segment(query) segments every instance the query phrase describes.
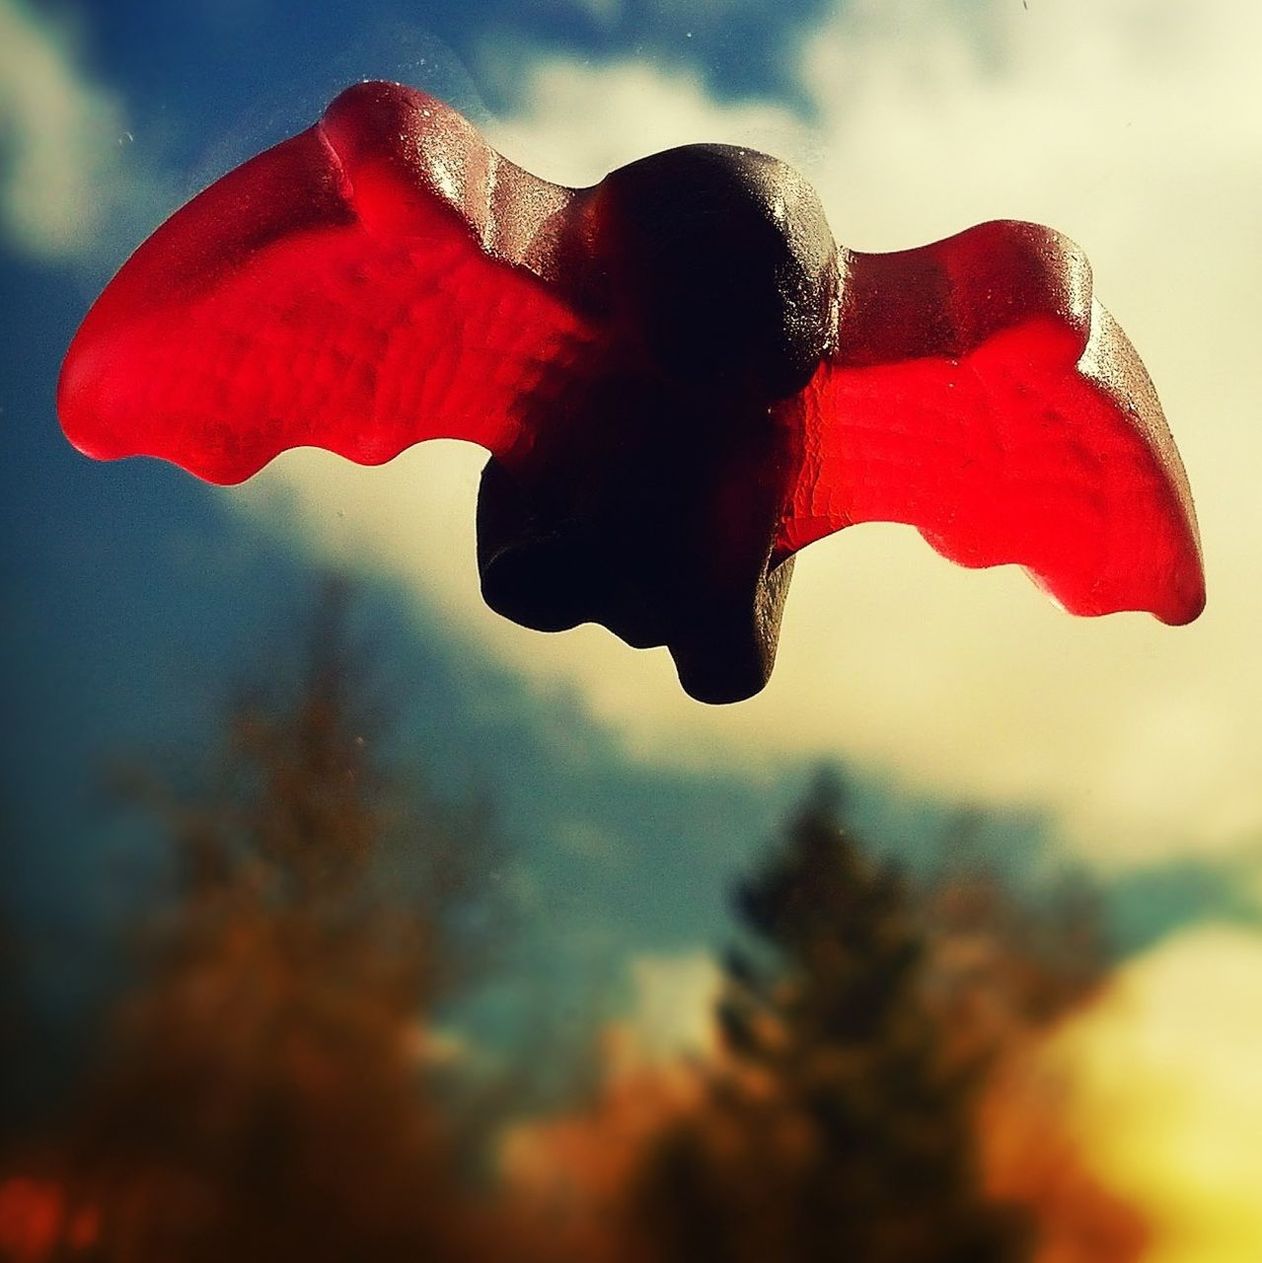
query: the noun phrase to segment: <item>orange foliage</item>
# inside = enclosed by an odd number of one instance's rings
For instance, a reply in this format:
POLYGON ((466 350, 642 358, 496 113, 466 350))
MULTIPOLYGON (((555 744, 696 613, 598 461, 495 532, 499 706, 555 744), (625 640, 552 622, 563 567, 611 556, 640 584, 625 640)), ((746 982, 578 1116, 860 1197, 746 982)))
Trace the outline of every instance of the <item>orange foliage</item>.
POLYGON ((74 1205, 59 1183, 15 1175, 0 1183, 0 1257, 11 1263, 45 1263, 56 1256, 85 1252, 96 1243, 99 1232, 99 1213, 93 1205, 74 1205))
POLYGON ((500 1142, 499 1166, 515 1198, 560 1248, 557 1258, 595 1260, 611 1257, 610 1230, 624 1203, 626 1190, 637 1174, 647 1149, 675 1120, 692 1116, 700 1105, 705 1083, 701 1068, 690 1062, 652 1063, 640 1060, 627 1033, 611 1027, 601 1040, 606 1074, 593 1102, 570 1113, 515 1125, 507 1130, 500 1142))
POLYGON ((1016 1201, 1030 1208, 1038 1225, 1038 1248, 1032 1263, 1137 1263, 1144 1258, 1152 1236, 1146 1221, 1134 1208, 1109 1190, 1090 1169, 1089 1158, 1065 1122, 1065 1085, 1039 1066, 1036 1046, 1011 1059, 1003 1072, 996 1075, 980 1109, 979 1126, 987 1188, 994 1197, 1016 1201))

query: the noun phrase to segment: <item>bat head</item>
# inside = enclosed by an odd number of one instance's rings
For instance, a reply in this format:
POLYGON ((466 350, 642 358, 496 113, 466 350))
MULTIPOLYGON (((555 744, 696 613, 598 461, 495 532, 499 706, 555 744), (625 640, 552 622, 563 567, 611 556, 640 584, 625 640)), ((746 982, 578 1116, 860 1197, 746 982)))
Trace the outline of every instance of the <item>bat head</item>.
POLYGON ((654 154, 611 172, 592 192, 587 228, 595 268, 607 278, 608 296, 621 336, 638 345, 665 375, 687 385, 739 390, 773 400, 793 394, 807 382, 835 334, 838 287, 836 248, 819 199, 812 186, 787 164, 753 150, 721 145, 691 145, 654 154))

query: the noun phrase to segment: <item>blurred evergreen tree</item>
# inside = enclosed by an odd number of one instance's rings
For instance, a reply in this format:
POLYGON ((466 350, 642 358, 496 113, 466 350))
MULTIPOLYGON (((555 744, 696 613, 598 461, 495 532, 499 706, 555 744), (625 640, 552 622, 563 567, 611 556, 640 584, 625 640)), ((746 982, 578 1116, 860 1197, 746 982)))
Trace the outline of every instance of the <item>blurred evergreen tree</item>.
POLYGON ((728 1069, 714 1079, 709 1106, 665 1131, 649 1157, 636 1192, 629 1258, 744 1263, 774 1259, 815 1263, 1005 1263, 1030 1257, 1031 1233, 1023 1214, 987 1199, 981 1184, 972 1115, 983 1062, 951 1056, 940 1014, 925 992, 926 942, 907 883, 893 864, 875 862, 841 824, 841 798, 836 782, 821 780, 764 865, 736 890, 735 905, 749 940, 728 954, 719 1013, 728 1069))
POLYGON ((119 788, 162 818, 176 857, 172 897, 165 916, 142 932, 142 980, 119 1014, 111 1050, 64 1147, 64 1184, 73 1205, 92 1208, 95 1237, 85 1258, 134 1263, 390 1262, 411 1259, 475 1263, 505 1257, 500 1224, 460 1176, 460 1140, 443 1097, 452 1091, 443 1066, 454 1054, 434 1021, 437 1005, 459 992, 494 949, 502 918, 484 874, 494 865, 494 840, 483 815, 443 808, 417 781, 389 766, 384 718, 352 637, 348 590, 333 581, 323 590, 299 651, 297 678, 280 663, 267 684, 240 697, 199 795, 173 790, 160 771, 136 767, 119 777, 119 788))

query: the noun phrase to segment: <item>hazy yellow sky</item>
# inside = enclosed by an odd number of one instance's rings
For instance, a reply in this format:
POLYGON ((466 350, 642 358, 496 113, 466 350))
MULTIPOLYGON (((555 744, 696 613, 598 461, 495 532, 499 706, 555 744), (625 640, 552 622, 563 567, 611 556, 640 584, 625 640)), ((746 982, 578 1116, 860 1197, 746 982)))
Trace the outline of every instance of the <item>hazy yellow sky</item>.
POLYGON ((1154 1229, 1154 1248, 1145 1263, 1255 1263, 1262 1258, 1262 1039, 1262 938, 1242 930, 1208 926, 1186 932, 1126 967, 1102 1000, 1065 1030, 1052 1055, 1072 1067, 1077 1086, 1072 1105, 1073 1122, 1097 1168, 1126 1199, 1144 1210, 1154 1229))

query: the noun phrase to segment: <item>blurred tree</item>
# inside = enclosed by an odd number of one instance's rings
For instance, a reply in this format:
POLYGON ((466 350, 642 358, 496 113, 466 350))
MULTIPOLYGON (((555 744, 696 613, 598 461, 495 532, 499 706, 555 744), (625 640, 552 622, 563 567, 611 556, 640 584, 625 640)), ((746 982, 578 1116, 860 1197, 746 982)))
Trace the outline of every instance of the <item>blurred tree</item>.
POLYGON ((385 754, 384 723, 350 636, 348 591, 335 581, 323 590, 310 626, 297 683, 251 690, 235 706, 208 784, 196 799, 175 791, 153 771, 133 769, 119 778, 120 788, 160 815, 176 854, 173 900, 160 924, 145 931, 144 981, 122 1010, 109 1063, 98 1076, 66 1151, 66 1180, 74 1201, 97 1211, 92 1258, 140 1263, 305 1260, 489 1260, 504 1256, 498 1223, 459 1178, 458 1139, 438 1083, 451 1048, 434 1024, 435 1007, 461 990, 494 948, 500 917, 484 873, 495 863, 493 836, 477 812, 442 809, 415 781, 392 772, 385 754))
POLYGON ((22 1092, 32 1054, 34 1021, 21 940, 14 930, 6 908, 0 903, 0 1162, 4 1161, 19 1129, 18 1122, 22 1114, 22 1092))
POLYGON ((736 890, 736 907, 750 941, 729 954, 719 1015, 729 1066, 714 1080, 707 1108, 667 1130, 650 1153, 637 1190, 633 1217, 641 1226, 631 1257, 742 1263, 769 1259, 879 1263, 976 1263, 1027 1258, 1030 1229, 1022 1214, 985 1196, 972 1120, 981 1067, 975 1059, 950 1058, 941 1018, 925 993, 926 943, 906 881, 892 865, 875 863, 840 824, 840 799, 835 783, 821 782, 762 868, 736 890))
MULTIPOLYGON (((701 1061, 643 1068, 602 1085, 593 1109, 517 1130, 518 1192, 533 1182, 537 1213, 528 1218, 513 1190, 474 1187, 466 1156, 484 1138, 453 1105, 461 1050, 441 1032, 443 1005, 464 995, 502 946, 505 908, 488 876, 501 861, 484 809, 443 807, 415 775, 392 766, 383 695, 352 635, 349 591, 331 582, 319 598, 300 650, 239 697, 194 792, 153 767, 133 766, 116 775, 116 789, 162 823, 175 862, 167 911, 138 930, 143 977, 119 1015, 110 1054, 69 1132, 24 1153, 0 1184, 0 1258, 98 1260, 102 1263, 339 1262, 521 1263, 826 1263, 1137 1263, 1147 1244, 1143 1220, 1097 1184, 1061 1120, 1056 1085, 1030 1069, 1042 1034, 1092 995, 1111 964, 1091 886, 1078 880, 1027 898, 955 838, 955 861, 919 884, 870 854, 846 827, 839 788, 822 780, 762 864, 734 893, 744 939, 724 960, 719 1054, 701 1061)), ((0 938, 0 1017, 20 1014, 0 938)))
POLYGON ((960 816, 941 845, 942 863, 914 891, 914 905, 930 947, 924 985, 954 1039, 970 1042, 977 1053, 1006 1049, 1012 1038, 1040 1032, 1089 1001, 1108 977, 1117 959, 1106 930, 1106 916, 1098 888, 1081 872, 1067 871, 1024 890, 998 872, 976 840, 979 823, 971 811, 960 816))
POLYGON ((1035 1224, 1036 1263, 1139 1263, 1150 1247, 1149 1225, 1138 1211, 1101 1182, 1073 1129, 1072 1088, 1065 1069, 1043 1055, 1060 1022, 1084 1009, 1107 982, 1116 960, 1098 887, 1082 873, 1068 872, 1024 890, 1002 877, 976 842, 976 821, 966 814, 944 841, 942 866, 917 888, 915 901, 929 946, 923 980, 925 998, 937 1013, 946 1041, 943 1052, 958 1064, 971 1060, 985 1071, 974 1121, 988 1193, 1024 1206, 1035 1224))

